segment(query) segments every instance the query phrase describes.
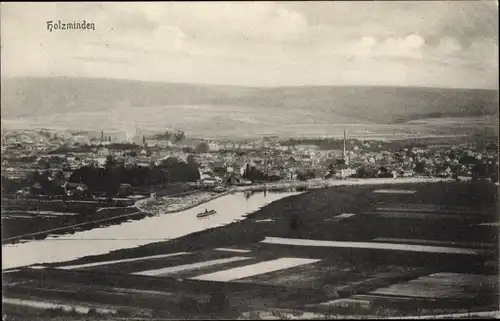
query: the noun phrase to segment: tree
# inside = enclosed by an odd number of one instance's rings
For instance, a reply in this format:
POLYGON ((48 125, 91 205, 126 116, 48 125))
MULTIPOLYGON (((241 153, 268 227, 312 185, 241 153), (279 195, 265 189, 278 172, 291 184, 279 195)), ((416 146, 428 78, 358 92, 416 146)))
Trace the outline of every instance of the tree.
POLYGON ((158 139, 164 139, 168 141, 171 139, 172 133, 168 131, 163 132, 165 133, 155 135, 155 138, 158 139))
POLYGON ((387 167, 383 166, 382 165, 379 169, 380 177, 391 177, 392 175, 392 174, 387 167))
POLYGON ((51 165, 49 161, 47 159, 43 158, 37 163, 42 167, 40 168, 46 169, 50 169, 51 165))
POLYGON ((169 157, 163 160, 162 159, 161 165, 164 166, 169 167, 174 166, 179 163, 179 160, 175 157, 169 157))
POLYGON ((297 178, 302 181, 305 181, 310 179, 314 179, 315 177, 315 175, 313 171, 302 172, 302 171, 297 174, 297 178))
POLYGON ((40 183, 41 179, 41 174, 37 171, 35 171, 31 176, 29 180, 31 185, 38 183, 40 183))
POLYGON ((488 167, 484 164, 483 163, 478 161, 474 166, 472 170, 472 173, 473 177, 478 178, 484 178, 488 176, 488 167))
POLYGON ((493 183, 494 182, 498 182, 498 177, 499 169, 497 164, 495 163, 491 163, 488 167, 488 169, 489 175, 493 183))
POLYGON ((115 167, 116 165, 116 160, 112 157, 114 156, 108 155, 106 158, 105 168, 107 169, 111 169, 115 167))
POLYGON ((464 155, 459 159, 459 163, 466 165, 475 165, 476 163, 476 158, 474 156, 468 155, 464 155))
POLYGON ((197 165, 195 159, 193 155, 189 155, 186 160, 187 162, 187 164, 197 165))
POLYGON ((58 164, 62 164, 66 161, 61 157, 55 156, 51 156, 49 159, 50 164, 51 163, 58 164))
POLYGON ((65 178, 63 171, 59 170, 54 174, 54 177, 60 180, 61 181, 63 181, 65 178))
POLYGON ((370 177, 370 174, 368 170, 365 166, 360 166, 362 167, 358 168, 355 176, 359 178, 365 178, 370 177))
POLYGON ((427 167, 425 163, 423 162, 417 162, 414 169, 416 173, 422 174, 426 172, 427 167))
POLYGON ((194 158, 190 158, 188 163, 181 161, 174 157, 170 157, 162 161, 160 167, 165 170, 168 174, 169 181, 173 182, 178 181, 186 181, 193 182, 197 181, 200 177, 198 169, 198 165, 194 162, 194 158))
POLYGON ((208 153, 209 151, 209 145, 207 143, 203 142, 201 143, 195 148, 195 152, 198 153, 208 153))
POLYGON ((247 179, 251 181, 263 181, 267 179, 267 175, 266 175, 261 171, 255 167, 248 164, 244 172, 243 177, 243 178, 247 179))

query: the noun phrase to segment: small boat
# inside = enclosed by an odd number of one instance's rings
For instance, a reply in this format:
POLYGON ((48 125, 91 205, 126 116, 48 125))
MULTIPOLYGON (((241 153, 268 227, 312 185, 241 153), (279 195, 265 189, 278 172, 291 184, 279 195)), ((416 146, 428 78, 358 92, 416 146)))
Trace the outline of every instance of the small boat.
POLYGON ((214 215, 218 213, 214 210, 211 210, 209 211, 205 209, 205 212, 202 212, 197 214, 197 218, 202 218, 213 215, 214 215))

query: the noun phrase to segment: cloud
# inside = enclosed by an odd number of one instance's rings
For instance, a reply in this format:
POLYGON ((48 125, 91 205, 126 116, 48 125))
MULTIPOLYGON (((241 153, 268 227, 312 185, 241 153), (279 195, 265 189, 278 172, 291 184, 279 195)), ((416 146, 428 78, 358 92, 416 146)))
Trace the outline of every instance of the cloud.
POLYGON ((208 3, 175 3, 163 12, 166 19, 177 25, 194 37, 209 38, 236 38, 280 41, 284 41, 296 39, 306 31, 307 22, 300 13, 284 8, 277 3, 271 2, 254 2, 240 3, 230 2, 208 3))
POLYGON ((444 56, 455 55, 459 54, 463 49, 463 47, 460 43, 459 41, 452 37, 446 36, 442 38, 441 38, 438 45, 437 45, 436 49, 438 53, 444 56))
POLYGON ((459 85, 455 75, 465 75, 459 86, 474 87, 483 86, 496 87, 497 81, 493 81, 498 69, 498 10, 492 1, 443 2, 439 1, 407 2, 374 1, 370 2, 207 2, 57 3, 4 3, 1 10, 2 75, 50 75, 95 76, 154 80, 255 85, 298 84, 372 84, 427 85, 439 79, 442 86, 459 85), (84 20, 95 22, 96 30, 92 32, 47 32, 46 20, 84 20))
POLYGON ((423 54, 423 49, 425 45, 425 39, 419 35, 413 34, 402 37, 382 37, 364 36, 358 39, 348 42, 344 45, 339 47, 338 46, 326 47, 324 53, 328 55, 351 58, 371 58, 375 59, 382 58, 406 58, 421 59, 423 54))

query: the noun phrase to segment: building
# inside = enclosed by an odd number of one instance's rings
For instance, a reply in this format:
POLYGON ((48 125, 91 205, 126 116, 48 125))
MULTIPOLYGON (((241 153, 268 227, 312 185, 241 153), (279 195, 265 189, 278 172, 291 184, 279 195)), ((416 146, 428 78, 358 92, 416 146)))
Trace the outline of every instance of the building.
POLYGON ((342 179, 355 175, 357 171, 356 170, 351 168, 346 164, 340 164, 335 170, 335 177, 338 178, 342 179))
POLYGON ((354 169, 349 167, 349 157, 347 156, 346 147, 346 131, 344 128, 344 136, 343 143, 342 158, 339 163, 340 163, 335 169, 335 177, 338 178, 342 179, 355 175, 357 171, 354 169))
POLYGON ((98 156, 106 156, 110 155, 110 152, 108 148, 104 147, 105 148, 100 148, 97 152, 98 156))

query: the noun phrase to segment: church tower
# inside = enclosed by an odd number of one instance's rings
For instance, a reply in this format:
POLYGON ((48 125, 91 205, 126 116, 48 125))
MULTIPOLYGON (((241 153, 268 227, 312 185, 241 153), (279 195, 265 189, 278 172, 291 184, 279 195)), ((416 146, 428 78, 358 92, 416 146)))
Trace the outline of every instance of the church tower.
POLYGON ((343 148, 343 155, 342 157, 344 164, 348 165, 349 164, 349 160, 346 154, 346 131, 344 128, 343 148))

